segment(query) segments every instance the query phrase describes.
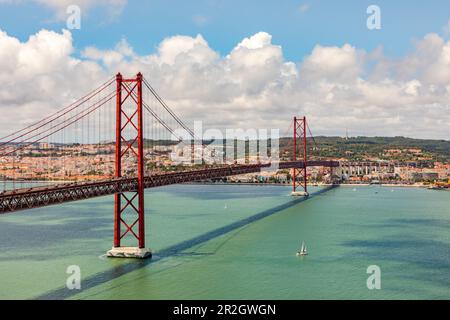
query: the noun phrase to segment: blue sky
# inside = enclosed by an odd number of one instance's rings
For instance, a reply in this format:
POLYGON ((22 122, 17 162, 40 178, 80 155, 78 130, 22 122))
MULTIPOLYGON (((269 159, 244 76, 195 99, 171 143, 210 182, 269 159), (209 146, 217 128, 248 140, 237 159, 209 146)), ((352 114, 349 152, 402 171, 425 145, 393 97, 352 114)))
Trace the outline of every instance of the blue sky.
MULTIPOLYGON (((265 31, 273 36, 273 42, 282 46, 286 58, 293 61, 300 61, 317 44, 329 46, 342 46, 345 42, 370 51, 378 46, 383 45, 386 55, 393 57, 403 55, 411 50, 414 39, 419 39, 429 32, 443 33, 443 27, 447 24, 450 8, 450 1, 379 1, 350 0, 342 1, 322 1, 318 0, 302 1, 288 0, 280 1, 194 0, 190 1, 176 0, 163 1, 159 0, 142 1, 129 0, 122 13, 113 18, 109 17, 104 6, 96 7, 82 14, 82 29, 73 32, 74 44, 79 50, 88 45, 94 45, 99 48, 111 48, 122 38, 126 38, 138 54, 149 54, 166 37, 179 34, 194 36, 200 32, 213 48, 223 54, 227 53, 242 39, 259 31, 265 31), (382 18, 382 30, 369 31, 366 27, 366 8, 371 4, 376 4, 381 8, 382 18)), ((31 1, 15 2, 0 4, 0 27, 9 34, 24 41, 31 35, 43 28, 58 31, 65 27, 65 21, 56 20, 54 10, 31 1)))

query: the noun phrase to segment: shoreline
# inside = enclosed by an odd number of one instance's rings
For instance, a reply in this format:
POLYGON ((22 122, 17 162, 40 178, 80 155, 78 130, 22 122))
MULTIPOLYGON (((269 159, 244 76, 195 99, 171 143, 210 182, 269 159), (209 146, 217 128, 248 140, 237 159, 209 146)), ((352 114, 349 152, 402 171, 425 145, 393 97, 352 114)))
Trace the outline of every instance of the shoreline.
MULTIPOLYGON (((270 186, 289 187, 293 186, 289 183, 264 183, 242 182, 203 182, 190 182, 182 183, 180 184, 193 185, 235 185, 258 186, 270 186)), ((404 183, 396 184, 388 183, 384 184, 382 183, 378 184, 362 183, 343 183, 338 186, 345 187, 354 187, 361 186, 365 187, 372 186, 389 187, 412 188, 417 188, 426 189, 430 187, 430 185, 414 184, 408 184, 404 183)), ((53 180, 43 180, 39 181, 35 180, 36 181, 15 181, 16 184, 24 183, 37 184, 41 183, 54 184, 75 183, 78 181, 71 181, 67 180, 63 181, 53 180)), ((314 183, 307 186, 314 187, 324 187, 331 186, 334 184, 318 183, 320 184, 314 183)), ((14 183, 13 181, 5 180, 7 181, 1 180, 0 183, 14 183)))
POLYGON ((372 184, 366 183, 368 184, 341 184, 340 186, 363 186, 372 186, 389 187, 393 187, 412 188, 427 188, 430 187, 426 185, 410 184, 387 184, 389 183, 383 184, 384 183, 378 184, 372 184))
MULTIPOLYGON (((237 185, 260 186, 272 186, 289 187, 293 186, 291 184, 273 183, 256 183, 234 182, 217 182, 219 183, 211 182, 188 182, 182 184, 195 185, 237 185)), ((430 187, 426 185, 404 184, 371 184, 367 183, 353 184, 346 183, 344 184, 339 184, 339 186, 346 187, 352 187, 361 186, 366 187, 371 186, 390 187, 413 188, 420 188, 425 189, 430 187)), ((332 184, 326 184, 313 184, 307 185, 314 187, 325 187, 334 185, 332 184)))
POLYGON ((63 183, 72 183, 81 182, 83 181, 67 180, 15 180, 17 181, 11 180, 0 180, 0 183, 17 183, 15 184, 22 183, 63 183))

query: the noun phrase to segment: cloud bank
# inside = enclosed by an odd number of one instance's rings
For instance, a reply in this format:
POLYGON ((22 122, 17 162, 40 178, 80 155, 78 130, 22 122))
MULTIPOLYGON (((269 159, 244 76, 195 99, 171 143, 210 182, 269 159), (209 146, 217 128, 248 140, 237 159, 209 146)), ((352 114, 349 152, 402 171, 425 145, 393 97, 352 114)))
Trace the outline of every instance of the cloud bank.
POLYGON ((56 32, 43 30, 22 42, 0 30, 0 78, 3 84, 0 88, 0 112, 9 116, 0 118, 0 134, 6 134, 40 118, 43 114, 53 111, 79 97, 119 71, 128 76, 141 71, 174 110, 191 124, 195 120, 203 120, 205 128, 280 128, 281 134, 288 130, 293 115, 306 115, 316 135, 344 135, 346 127, 351 135, 406 136, 412 137, 450 139, 450 43, 436 34, 429 34, 415 43, 413 52, 400 59, 391 59, 385 56, 381 48, 370 53, 346 43, 340 47, 329 47, 318 45, 301 61, 286 61, 282 48, 274 43, 271 34, 260 32, 242 40, 225 56, 214 50, 201 35, 193 37, 179 35, 167 38, 160 43, 155 52, 148 55, 137 55, 124 38, 111 50, 101 50, 95 47, 84 48, 80 57, 75 57, 72 37, 69 31, 56 32))

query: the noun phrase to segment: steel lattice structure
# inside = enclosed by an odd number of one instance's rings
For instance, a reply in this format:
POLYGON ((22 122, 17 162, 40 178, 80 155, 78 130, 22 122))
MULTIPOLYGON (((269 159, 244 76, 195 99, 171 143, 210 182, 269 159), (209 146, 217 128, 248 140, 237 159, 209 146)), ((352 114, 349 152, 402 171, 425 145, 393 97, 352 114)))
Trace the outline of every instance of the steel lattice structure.
POLYGON ((136 156, 137 162, 137 177, 134 188, 128 191, 134 194, 128 195, 121 191, 115 192, 114 227, 114 247, 121 247, 121 240, 126 234, 131 233, 138 241, 139 248, 145 248, 144 209, 144 176, 143 141, 142 80, 143 78, 141 73, 137 74, 136 78, 132 79, 123 79, 120 73, 116 76, 117 89, 116 92, 116 137, 115 160, 115 177, 119 180, 122 176, 122 160, 129 150, 136 156), (136 213, 137 217, 131 224, 126 222, 123 215, 127 209, 136 213), (133 132, 132 137, 127 139, 123 134, 128 128, 133 132), (124 106, 127 101, 131 101, 132 108, 129 114, 124 106), (133 228, 137 225, 138 229, 137 234, 133 228), (126 228, 125 232, 120 231, 122 226, 126 228), (137 197, 137 206, 133 203, 137 197), (122 148, 122 143, 126 146, 124 150, 122 148), (125 97, 121 98, 124 91, 125 97))
POLYGON ((296 162, 298 158, 302 158, 305 167, 294 167, 292 171, 292 181, 293 193, 296 193, 298 188, 302 188, 305 195, 308 195, 307 188, 307 152, 306 131, 307 125, 306 121, 306 117, 300 118, 294 117, 294 121, 293 126, 294 130, 293 143, 293 153, 292 160, 296 162))

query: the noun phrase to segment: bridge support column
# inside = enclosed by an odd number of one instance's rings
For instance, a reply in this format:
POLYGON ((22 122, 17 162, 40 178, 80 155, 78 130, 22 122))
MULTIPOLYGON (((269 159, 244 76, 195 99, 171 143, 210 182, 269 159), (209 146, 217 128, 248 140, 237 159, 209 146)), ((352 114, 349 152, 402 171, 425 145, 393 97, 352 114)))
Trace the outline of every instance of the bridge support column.
POLYGON ((293 161, 298 161, 296 159, 303 158, 304 168, 293 168, 292 180, 292 184, 293 188, 292 193, 293 196, 308 196, 307 185, 307 154, 306 131, 306 117, 300 118, 294 117, 294 126, 293 157, 292 155, 293 161))
POLYGON ((117 86, 116 97, 116 144, 115 159, 116 163, 115 178, 122 178, 122 159, 129 154, 137 159, 136 175, 137 175, 135 192, 120 192, 115 194, 114 225, 114 247, 106 253, 110 257, 137 258, 146 258, 151 256, 151 251, 145 248, 144 202, 144 179, 143 128, 142 95, 142 74, 139 73, 134 79, 123 79, 120 73, 116 77, 117 86), (138 246, 122 246, 124 239, 126 235, 134 241, 137 241, 138 246))
POLYGON ((340 183, 342 180, 343 173, 341 172, 343 171, 341 167, 336 167, 338 168, 333 167, 330 167, 330 180, 331 184, 335 185, 340 183))

